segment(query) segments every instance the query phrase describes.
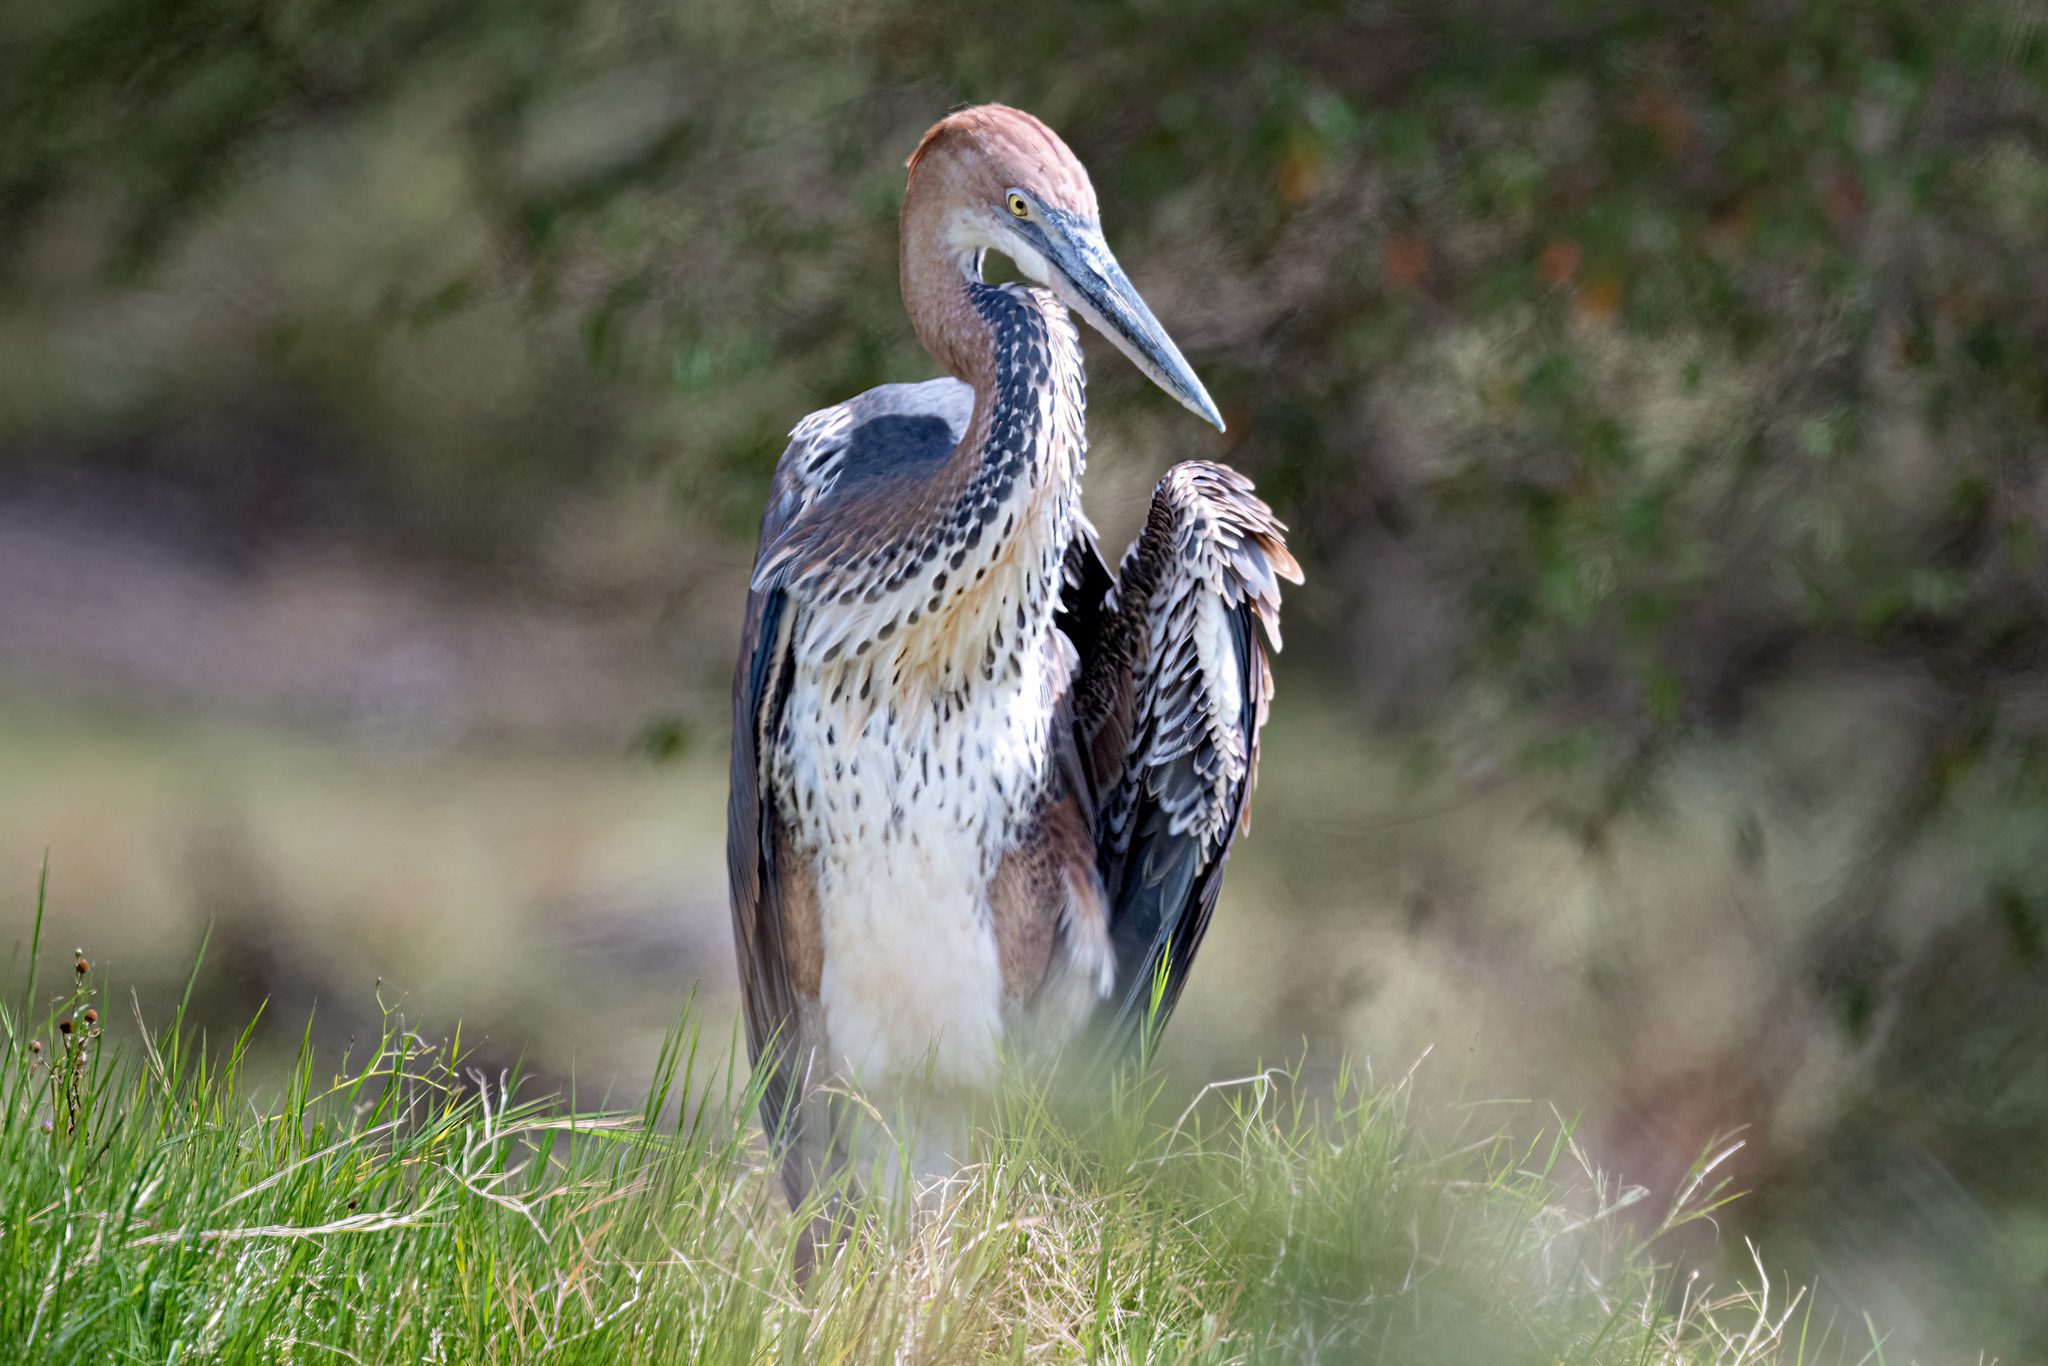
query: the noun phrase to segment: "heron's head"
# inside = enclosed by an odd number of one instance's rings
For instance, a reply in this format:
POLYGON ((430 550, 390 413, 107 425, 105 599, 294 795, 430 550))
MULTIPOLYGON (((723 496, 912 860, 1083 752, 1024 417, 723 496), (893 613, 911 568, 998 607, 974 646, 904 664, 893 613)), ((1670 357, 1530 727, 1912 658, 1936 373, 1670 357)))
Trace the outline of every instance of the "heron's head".
POLYGON ((1096 198, 1085 168, 1057 135, 1032 115, 1006 106, 986 105, 957 112, 930 128, 908 160, 909 176, 903 215, 906 296, 915 319, 920 303, 912 295, 912 250, 934 251, 965 275, 978 280, 983 254, 992 250, 1010 258, 1024 277, 1047 288, 1108 338, 1161 388, 1220 430, 1225 424, 1203 386, 1110 252, 1100 226, 1096 198))

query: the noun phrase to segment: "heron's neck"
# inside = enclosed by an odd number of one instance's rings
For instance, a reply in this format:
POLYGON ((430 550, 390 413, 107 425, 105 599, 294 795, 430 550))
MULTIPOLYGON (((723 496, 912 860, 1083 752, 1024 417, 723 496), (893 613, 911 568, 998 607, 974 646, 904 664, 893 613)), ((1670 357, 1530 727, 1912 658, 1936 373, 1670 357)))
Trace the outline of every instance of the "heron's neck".
POLYGON ((1019 285, 987 285, 977 280, 966 283, 963 293, 977 329, 971 358, 962 377, 975 389, 976 404, 968 427, 952 458, 952 473, 975 493, 978 505, 1000 505, 1019 484, 1078 483, 1085 459, 1084 426, 1085 380, 1075 327, 1065 307, 1046 290, 1019 285))
POLYGON ((929 569, 908 570, 908 600, 894 654, 908 675, 918 675, 939 696, 984 682, 1015 680, 1039 662, 1053 628, 1066 551, 1077 518, 1084 457, 1084 378, 1076 329, 1062 304, 1042 289, 967 281, 962 294, 978 334, 977 358, 962 367, 977 396, 971 421, 916 516, 923 524, 903 540, 930 549, 929 569))

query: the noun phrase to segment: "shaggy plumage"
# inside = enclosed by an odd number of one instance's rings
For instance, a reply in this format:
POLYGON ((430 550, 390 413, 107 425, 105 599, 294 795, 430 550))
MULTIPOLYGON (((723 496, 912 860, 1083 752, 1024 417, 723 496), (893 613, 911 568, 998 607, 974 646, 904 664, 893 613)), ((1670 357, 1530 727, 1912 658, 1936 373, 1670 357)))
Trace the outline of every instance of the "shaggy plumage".
POLYGON ((1101 243, 1087 174, 1050 129, 1021 112, 988 106, 940 122, 913 153, 902 221, 904 298, 920 340, 952 377, 875 389, 804 419, 779 463, 764 520, 735 686, 729 865, 749 1045, 770 1063, 763 1112, 796 1199, 829 1163, 880 1157, 885 1149, 849 1141, 837 1097, 855 1088, 908 1138, 919 1174, 962 1159, 968 1108, 993 1080, 1000 1046, 1060 1047, 1094 1025, 1116 1038, 1136 1028, 1160 979, 1171 1008, 1214 909, 1231 840, 1244 823, 1272 679, 1261 629, 1278 649, 1278 579, 1300 580, 1277 521, 1239 474, 1203 461, 1176 466, 1159 485, 1146 528, 1112 577, 1078 501, 1085 453, 1082 359, 1069 302, 1187 404, 1214 420, 1214 407, 1101 243), (984 284, 979 262, 986 249, 1007 250, 1033 284, 984 284))

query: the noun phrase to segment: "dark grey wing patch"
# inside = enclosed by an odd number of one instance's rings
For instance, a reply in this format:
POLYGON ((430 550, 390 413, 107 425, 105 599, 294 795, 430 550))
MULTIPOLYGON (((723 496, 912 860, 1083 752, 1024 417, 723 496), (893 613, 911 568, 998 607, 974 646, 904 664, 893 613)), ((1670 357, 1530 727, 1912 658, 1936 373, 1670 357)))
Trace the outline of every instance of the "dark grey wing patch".
POLYGON ((958 444, 973 413, 973 390, 960 380, 942 378, 920 383, 881 385, 838 405, 810 414, 792 430, 790 443, 778 463, 752 582, 756 588, 830 539, 836 527, 825 508, 837 495, 873 492, 893 474, 929 474, 958 444))
POLYGON ((836 491, 879 480, 904 477, 925 478, 951 454, 959 439, 943 416, 890 414, 870 418, 848 431, 846 448, 840 459, 836 491))

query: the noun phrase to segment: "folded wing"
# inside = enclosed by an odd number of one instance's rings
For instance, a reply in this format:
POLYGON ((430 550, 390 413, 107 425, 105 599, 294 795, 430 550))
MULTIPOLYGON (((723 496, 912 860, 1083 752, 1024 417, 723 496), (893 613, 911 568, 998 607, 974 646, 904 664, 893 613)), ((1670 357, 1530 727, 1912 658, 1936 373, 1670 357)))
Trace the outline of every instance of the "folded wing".
POLYGON ((814 1051, 816 972, 816 902, 804 862, 789 846, 787 823, 776 809, 769 770, 795 663, 790 653, 796 616, 816 609, 798 575, 811 539, 835 525, 834 498, 871 480, 940 460, 960 438, 972 409, 972 390, 957 380, 941 379, 919 384, 885 385, 805 418, 794 430, 776 471, 764 517, 735 678, 728 829, 728 872, 745 1022, 751 1056, 763 1066, 762 1124, 775 1144, 793 1200, 808 1186, 818 1154, 805 1152, 823 1136, 807 1132, 804 1079, 814 1051))
POLYGON ((1301 582, 1300 568, 1284 544, 1284 528, 1241 474, 1208 462, 1187 462, 1171 469, 1157 487, 1146 526, 1126 555, 1113 585, 1090 541, 1077 540, 1068 557, 1065 626, 1084 657, 1075 697, 1075 728, 1092 795, 1099 864, 1110 905, 1117 985, 1104 1010, 1112 1039, 1126 1041, 1145 1025, 1157 992, 1160 1022, 1176 1002, 1214 910, 1232 841, 1247 824, 1260 735, 1273 685, 1267 649, 1279 650, 1279 581, 1301 582))

